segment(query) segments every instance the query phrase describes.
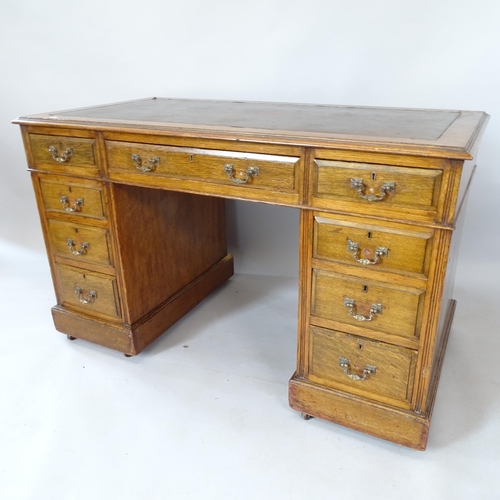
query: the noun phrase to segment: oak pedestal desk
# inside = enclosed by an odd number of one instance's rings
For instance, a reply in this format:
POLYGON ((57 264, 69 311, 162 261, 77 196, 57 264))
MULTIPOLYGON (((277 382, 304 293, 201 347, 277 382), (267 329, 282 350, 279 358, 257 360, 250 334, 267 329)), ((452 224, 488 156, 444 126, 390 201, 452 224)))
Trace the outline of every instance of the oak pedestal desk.
POLYGON ((84 339, 135 356, 233 274, 233 257, 227 254, 224 197, 300 208, 300 258, 297 368, 289 383, 289 405, 303 414, 327 420, 422 451, 426 446, 430 419, 455 306, 451 297, 460 229, 468 188, 475 168, 474 157, 489 115, 481 112, 401 109, 167 99, 155 98, 19 118, 40 215, 57 299, 52 311, 56 329, 72 338, 84 339))

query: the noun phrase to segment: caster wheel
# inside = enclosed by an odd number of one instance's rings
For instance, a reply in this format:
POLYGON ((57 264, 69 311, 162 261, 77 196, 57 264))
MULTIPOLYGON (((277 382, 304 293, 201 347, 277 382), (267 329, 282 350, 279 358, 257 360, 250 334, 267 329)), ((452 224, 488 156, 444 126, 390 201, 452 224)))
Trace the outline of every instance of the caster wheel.
POLYGON ((77 340, 75 339, 77 338, 70 335, 67 335, 67 339, 71 341, 77 340))
POLYGON ((301 417, 305 420, 308 420, 313 418, 312 416, 305 413, 301 413, 301 417))
POLYGON ((124 354, 125 357, 129 358, 133 356, 134 355, 128 354, 124 354))

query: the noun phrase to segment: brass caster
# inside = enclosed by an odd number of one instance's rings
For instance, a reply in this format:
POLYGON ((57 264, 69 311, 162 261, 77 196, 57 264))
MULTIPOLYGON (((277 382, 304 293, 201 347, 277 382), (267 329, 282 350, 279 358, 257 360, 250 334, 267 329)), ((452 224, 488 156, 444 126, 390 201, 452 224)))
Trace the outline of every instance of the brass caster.
POLYGON ((68 340, 72 341, 76 340, 76 337, 74 337, 68 334, 67 337, 68 340))
POLYGON ((305 413, 301 413, 301 417, 305 420, 308 420, 314 418, 310 415, 305 413))

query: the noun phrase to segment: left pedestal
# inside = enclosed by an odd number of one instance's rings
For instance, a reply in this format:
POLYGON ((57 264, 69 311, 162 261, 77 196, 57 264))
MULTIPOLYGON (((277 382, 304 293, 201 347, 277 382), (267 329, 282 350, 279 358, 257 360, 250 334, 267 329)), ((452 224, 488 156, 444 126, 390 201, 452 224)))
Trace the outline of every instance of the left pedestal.
POLYGON ((230 277, 233 273, 233 258, 227 254, 224 199, 116 184, 81 178, 37 172, 33 172, 32 177, 40 214, 58 304, 52 309, 56 330, 73 337, 90 341, 130 355, 138 354, 173 324, 230 277))

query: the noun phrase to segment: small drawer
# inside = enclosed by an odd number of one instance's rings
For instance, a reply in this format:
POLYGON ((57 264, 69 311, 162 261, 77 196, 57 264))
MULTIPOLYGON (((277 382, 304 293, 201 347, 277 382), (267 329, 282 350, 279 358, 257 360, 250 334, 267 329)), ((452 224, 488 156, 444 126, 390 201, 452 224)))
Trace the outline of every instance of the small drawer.
POLYGON ((390 402, 397 405, 399 400, 403 407, 408 407, 412 394, 415 367, 417 352, 413 350, 390 345, 356 336, 325 329, 312 327, 310 331, 310 352, 308 377, 312 382, 371 398, 390 402))
POLYGON ((112 266, 112 261, 109 240, 109 235, 106 229, 75 224, 63 221, 48 219, 48 226, 49 236, 52 250, 55 255, 74 259, 83 263, 88 262, 108 266, 112 266))
POLYGON ((30 140, 33 157, 36 168, 52 171, 58 171, 65 170, 70 171, 75 168, 81 168, 89 170, 97 170, 94 139, 34 134, 30 134, 30 140))
POLYGON ((102 186, 94 186, 79 184, 73 181, 62 182, 40 179, 40 184, 45 210, 70 214, 75 216, 92 217, 102 219, 106 218, 105 206, 102 186))
MULTIPOLYGON (((442 171, 437 169, 429 169, 360 163, 317 159, 314 163, 315 171, 313 193, 313 205, 328 207, 332 204, 338 206, 339 203, 355 203, 365 207, 392 207, 398 209, 418 210, 433 213, 437 213, 441 185, 442 171)), ((398 214, 403 218, 403 214, 398 214)))
POLYGON ((113 276, 97 273, 58 264, 57 269, 61 295, 61 304, 91 315, 118 318, 120 317, 120 311, 116 281, 113 276))
POLYGON ((330 216, 324 217, 319 215, 314 218, 314 233, 313 254, 314 258, 376 270, 400 272, 422 278, 427 278, 430 258, 431 244, 433 233, 432 229, 405 226, 401 225, 384 226, 355 221, 346 217, 337 219, 330 216))
POLYGON ((311 315, 333 322, 332 327, 348 330, 349 326, 383 333, 407 338, 416 339, 419 333, 421 311, 423 306, 424 290, 417 289, 324 271, 315 269, 313 273, 313 287, 312 294, 311 315))
POLYGON ((115 171, 127 171, 131 173, 140 173, 146 176, 162 176, 188 180, 202 181, 245 188, 251 188, 282 192, 296 192, 296 180, 299 158, 273 155, 199 149, 141 144, 113 141, 106 141, 106 146, 110 172, 115 171))

